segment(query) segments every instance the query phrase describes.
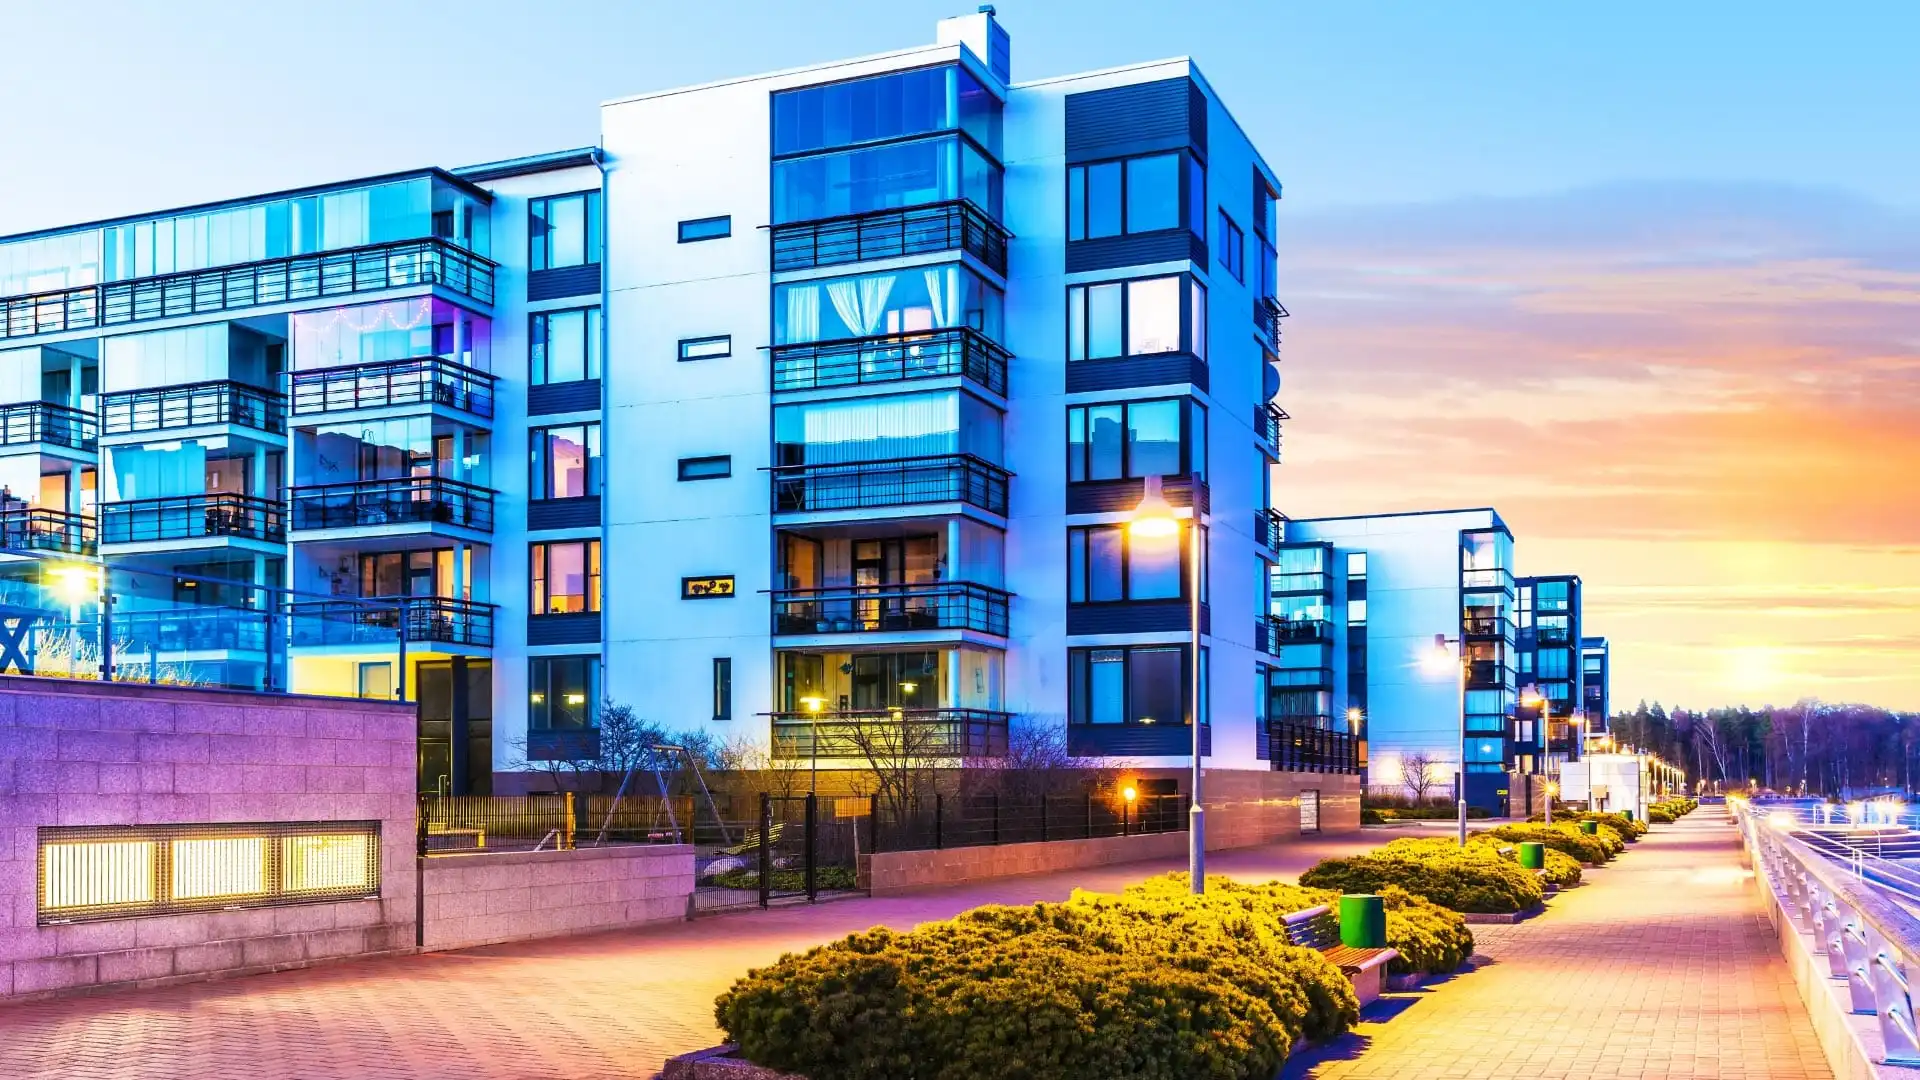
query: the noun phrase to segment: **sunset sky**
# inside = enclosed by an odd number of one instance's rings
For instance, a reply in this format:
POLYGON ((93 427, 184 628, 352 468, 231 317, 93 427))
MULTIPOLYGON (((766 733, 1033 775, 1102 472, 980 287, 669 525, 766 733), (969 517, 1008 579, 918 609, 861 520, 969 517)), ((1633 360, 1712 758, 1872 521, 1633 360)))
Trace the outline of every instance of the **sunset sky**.
MULTIPOLYGON (((1292 414, 1278 499, 1295 516, 1493 504, 1515 529, 1522 572, 1579 572, 1587 584, 1588 626, 1615 643, 1615 703, 1758 704, 1808 695, 1920 709, 1920 138, 1915 138, 1920 5, 1743 3, 1160 3, 1005 0, 998 12, 1013 36, 1016 79, 1190 53, 1283 178, 1281 295, 1287 306, 1283 402, 1292 414)), ((10 40, 33 41, 1 70, 0 233, 427 164, 454 165, 595 142, 598 101, 623 94, 917 44, 966 2, 571 4, 341 2, 311 8, 234 2, 62 5, 25 0, 7 16, 10 40)))

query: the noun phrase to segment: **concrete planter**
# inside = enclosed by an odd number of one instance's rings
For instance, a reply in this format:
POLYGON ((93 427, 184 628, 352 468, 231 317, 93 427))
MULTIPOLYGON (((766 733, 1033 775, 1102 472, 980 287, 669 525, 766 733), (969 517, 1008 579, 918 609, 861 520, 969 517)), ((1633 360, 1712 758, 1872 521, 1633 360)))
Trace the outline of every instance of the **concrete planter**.
POLYGON ((779 1072, 755 1065, 735 1055, 737 1048, 729 1043, 669 1058, 659 1075, 660 1080, 807 1080, 803 1077, 779 1072))
POLYGON ((1533 907, 1514 913, 1462 913, 1463 918, 1467 924, 1498 925, 1513 925, 1541 913, 1544 909, 1544 905, 1534 905, 1533 907))

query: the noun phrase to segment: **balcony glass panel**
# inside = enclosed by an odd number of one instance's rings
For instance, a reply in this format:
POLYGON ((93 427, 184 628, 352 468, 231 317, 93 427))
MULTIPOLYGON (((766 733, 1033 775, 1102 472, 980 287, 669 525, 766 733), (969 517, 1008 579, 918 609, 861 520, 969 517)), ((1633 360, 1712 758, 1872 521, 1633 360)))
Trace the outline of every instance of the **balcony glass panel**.
POLYGON ((998 411, 971 396, 951 391, 784 405, 775 408, 774 425, 778 465, 788 466, 886 460, 960 453, 998 462, 1002 452, 1002 418, 998 411))
POLYGON ((92 229, 72 233, 21 240, 0 244, 0 298, 39 293, 92 285, 100 280, 100 229, 92 229))
POLYGON ((949 136, 777 161, 773 168, 775 224, 779 225, 964 200, 970 201, 996 222, 1002 218, 1004 170, 965 140, 949 136))
POLYGON ((295 370, 334 368, 408 358, 440 357, 478 371, 490 371, 491 321, 437 298, 420 297, 320 311, 295 313, 291 318, 292 365, 295 370))
POLYGON ((488 434, 426 415, 340 424, 321 424, 293 432, 294 482, 302 486, 362 480, 439 477, 486 487, 490 476, 488 434))
POLYGON ((997 155, 1000 151, 1002 104, 964 68, 950 65, 902 71, 780 92, 773 97, 773 147, 776 157, 962 128, 997 155))
POLYGON ((346 528, 427 523, 448 525, 485 532, 493 531, 494 491, 436 476, 368 480, 296 487, 288 492, 295 530, 346 528))
POLYGON ((96 554, 98 533, 93 516, 40 507, 33 507, 11 504, 0 510, 0 547, 15 550, 53 551, 84 555, 96 554))
POLYGON ((447 597, 384 596, 356 600, 300 602, 291 605, 292 641, 293 646, 393 645, 401 627, 405 627, 405 640, 410 643, 434 643, 488 647, 492 646, 495 606, 447 597))
POLYGON ((101 395, 102 431, 109 436, 217 424, 231 424, 269 433, 285 432, 286 399, 279 393, 236 382, 214 381, 101 395))
POLYGON ((1004 293, 969 270, 951 265, 779 285, 775 291, 775 343, 781 345, 901 335, 968 326, 997 341, 1003 332, 1004 293))
POLYGON ((773 595, 773 625, 775 634, 880 633, 946 629, 963 629, 1004 636, 1007 632, 1007 592, 968 582, 927 582, 921 583, 776 591, 773 595))
POLYGON ((772 753, 777 760, 805 760, 813 758, 865 758, 870 748, 875 754, 904 753, 930 758, 977 758, 1006 756, 1009 714, 985 709, 938 709, 852 710, 772 714, 772 753))
POLYGON ((930 378, 962 376, 996 394, 1005 394, 1008 353, 972 329, 951 329, 886 337, 775 346, 771 351, 773 391, 800 390, 930 378))
POLYGON ((97 438, 96 420, 91 414, 48 402, 26 402, 0 406, 0 446, 15 446, 41 442, 75 449, 94 450, 97 438))
POLYGON ((234 493, 213 492, 209 493, 107 502, 99 506, 101 541, 108 544, 225 537, 239 537, 274 542, 285 540, 285 515, 282 503, 234 493))

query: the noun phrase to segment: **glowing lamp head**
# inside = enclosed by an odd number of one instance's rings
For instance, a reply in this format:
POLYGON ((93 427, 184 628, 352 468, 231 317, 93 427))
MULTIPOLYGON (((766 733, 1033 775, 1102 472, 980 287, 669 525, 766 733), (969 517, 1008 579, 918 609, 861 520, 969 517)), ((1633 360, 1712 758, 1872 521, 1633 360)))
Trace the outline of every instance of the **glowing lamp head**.
POLYGON ((910 695, 917 689, 917 683, 910 681, 906 681, 899 684, 901 690, 903 694, 910 695))
POLYGON ((1346 717, 1350 724, 1358 724, 1364 717, 1363 711, 1357 707, 1352 707, 1347 710, 1346 717))
POLYGON ((1128 803, 1132 803, 1137 799, 1138 793, 1135 787, 1129 785, 1123 789, 1122 793, 1124 800, 1128 803))
POLYGON ((97 596, 99 589, 98 569, 86 564, 66 563, 49 568, 47 573, 61 598, 70 604, 78 604, 97 596))
POLYGON ((806 710, 810 712, 816 713, 820 712, 825 703, 823 698, 815 696, 809 696, 800 698, 801 703, 806 710))
POLYGON ((1458 668, 1460 660, 1449 644, 1444 634, 1435 634, 1433 648, 1423 654, 1422 665, 1430 674, 1441 675, 1458 668))
POLYGON ((1559 786, 1556 782, 1548 781, 1545 788, 1547 795, 1551 797, 1557 797, 1560 791, 1559 786))
POLYGON ((1167 537, 1176 534, 1179 529, 1179 522, 1170 503, 1164 498, 1161 479, 1158 475, 1148 475, 1144 480, 1143 496, 1127 522, 1131 535, 1142 537, 1167 537))

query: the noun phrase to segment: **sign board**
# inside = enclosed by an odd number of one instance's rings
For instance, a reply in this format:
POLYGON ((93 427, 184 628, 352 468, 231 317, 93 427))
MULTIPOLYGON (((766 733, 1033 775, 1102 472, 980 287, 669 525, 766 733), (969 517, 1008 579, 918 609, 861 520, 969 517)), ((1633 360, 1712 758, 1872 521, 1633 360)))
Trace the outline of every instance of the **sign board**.
POLYGON ((682 599, 706 599, 730 597, 735 593, 735 578, 732 574, 722 576, 688 577, 682 579, 682 599))

